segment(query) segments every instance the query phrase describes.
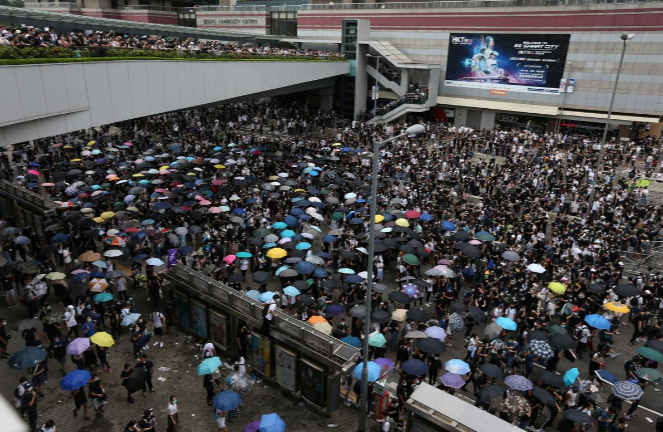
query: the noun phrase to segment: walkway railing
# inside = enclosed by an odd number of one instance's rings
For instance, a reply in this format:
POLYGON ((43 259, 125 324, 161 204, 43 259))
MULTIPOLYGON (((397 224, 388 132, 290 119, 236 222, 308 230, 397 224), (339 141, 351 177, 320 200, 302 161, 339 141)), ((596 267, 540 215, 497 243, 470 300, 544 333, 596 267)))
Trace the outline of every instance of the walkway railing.
POLYGON ((72 2, 47 2, 45 3, 25 3, 23 7, 30 9, 52 9, 73 8, 79 8, 79 4, 72 2))

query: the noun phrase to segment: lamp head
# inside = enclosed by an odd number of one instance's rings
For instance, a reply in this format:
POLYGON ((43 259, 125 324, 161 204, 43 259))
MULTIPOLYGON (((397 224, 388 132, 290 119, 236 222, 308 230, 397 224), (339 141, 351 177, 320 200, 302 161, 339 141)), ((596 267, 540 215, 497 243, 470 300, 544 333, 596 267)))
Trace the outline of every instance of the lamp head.
POLYGON ((423 125, 419 124, 416 124, 411 126, 406 129, 405 133, 410 134, 420 134, 424 132, 425 131, 425 127, 423 125))
POLYGON ((632 40, 635 36, 635 34, 623 34, 619 37, 624 41, 628 41, 632 40))

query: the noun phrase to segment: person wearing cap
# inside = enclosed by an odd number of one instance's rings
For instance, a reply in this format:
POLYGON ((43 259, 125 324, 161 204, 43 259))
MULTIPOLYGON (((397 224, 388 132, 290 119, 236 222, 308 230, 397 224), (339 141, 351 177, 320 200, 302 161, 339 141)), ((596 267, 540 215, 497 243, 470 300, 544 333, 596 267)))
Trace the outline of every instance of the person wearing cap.
POLYGON ((153 408, 149 408, 144 410, 143 416, 139 423, 138 422, 138 427, 141 432, 155 432, 155 425, 157 424, 157 420, 154 416, 154 412, 153 408))
POLYGON ((94 373, 88 384, 89 384, 89 395, 92 399, 93 403, 93 407, 95 411, 97 416, 104 414, 104 405, 106 405, 106 399, 107 397, 99 376, 95 373, 94 373))
POLYGON ((29 382, 25 382, 24 384, 25 391, 22 397, 21 402, 21 406, 27 415, 28 420, 31 432, 37 432, 37 419, 38 415, 37 406, 37 394, 32 386, 29 382))
POLYGON ((72 333, 74 334, 77 339, 79 336, 78 326, 78 322, 76 318, 77 314, 73 305, 68 305, 66 310, 64 314, 64 318, 66 325, 68 329, 68 332, 66 336, 67 339, 71 337, 72 333))

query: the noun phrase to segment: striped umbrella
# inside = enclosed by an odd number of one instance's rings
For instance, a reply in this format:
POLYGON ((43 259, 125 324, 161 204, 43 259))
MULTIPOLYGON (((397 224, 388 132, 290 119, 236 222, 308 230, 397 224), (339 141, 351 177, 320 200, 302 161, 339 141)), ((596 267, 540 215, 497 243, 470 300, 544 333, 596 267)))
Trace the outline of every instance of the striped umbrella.
POLYGON ((454 313, 449 317, 448 324, 449 328, 453 331, 452 332, 456 333, 460 332, 465 329, 465 324, 464 320, 459 314, 455 313, 454 313))
POLYGON ((629 381, 619 381, 613 385, 612 390, 613 394, 617 397, 623 400, 628 401, 632 401, 639 400, 643 395, 643 390, 640 386, 629 381))
POLYGON ((532 340, 528 346, 532 355, 532 356, 540 358, 546 360, 553 358, 555 356, 555 352, 547 342, 542 340, 532 340))

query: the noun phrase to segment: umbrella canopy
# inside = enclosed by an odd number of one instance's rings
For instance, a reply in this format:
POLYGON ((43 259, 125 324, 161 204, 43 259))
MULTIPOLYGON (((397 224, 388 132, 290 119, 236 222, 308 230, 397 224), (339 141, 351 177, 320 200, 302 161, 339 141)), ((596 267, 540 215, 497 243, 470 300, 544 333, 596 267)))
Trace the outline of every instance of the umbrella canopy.
POLYGON ((260 425, 259 432, 285 432, 286 425, 280 417, 275 413, 263 415, 260 421, 260 425))
POLYGON ((508 386, 514 390, 523 391, 528 391, 533 389, 533 383, 529 379, 523 376, 519 375, 510 375, 505 378, 504 382, 508 386))
POLYGON ((73 370, 65 375, 65 376, 60 382, 60 386, 61 390, 69 391, 73 391, 85 386, 91 378, 91 373, 87 370, 73 370))
POLYGON ((542 359, 547 360, 554 357, 555 353, 551 346, 550 346, 548 342, 541 340, 532 340, 528 346, 531 353, 535 358, 538 357, 542 359))
POLYGON ((629 308, 625 305, 621 303, 615 302, 610 302, 606 304, 605 303, 604 307, 609 310, 614 312, 621 313, 626 313, 630 312, 630 308, 629 308))
POLYGON ((516 331, 517 329, 517 324, 512 320, 508 318, 504 317, 498 317, 496 321, 497 324, 506 330, 511 331, 516 331))
POLYGON ((416 322, 424 322, 428 320, 428 314, 421 308, 413 308, 409 310, 407 310, 406 314, 407 318, 412 320, 416 322))
POLYGON ((445 330, 440 327, 436 326, 431 326, 426 329, 425 332, 430 338, 434 338, 438 339, 443 342, 446 340, 447 335, 445 331, 445 330))
POLYGON ((641 295, 641 291, 635 286, 626 282, 625 284, 621 284, 612 290, 615 294, 621 297, 629 297, 641 295))
POLYGON ((71 342, 67 345, 66 350, 67 354, 77 355, 81 354, 90 347, 90 338, 76 338, 71 342))
POLYGON ((550 371, 540 371, 537 375, 537 380, 542 382, 550 386, 554 387, 561 388, 565 387, 564 381, 562 376, 550 371))
POLYGON ((636 352, 642 356, 650 360, 657 362, 659 362, 663 361, 663 354, 660 352, 652 348, 644 346, 643 346, 636 349, 636 352))
MULTIPOLYGON (((382 368, 382 366, 372 361, 367 363, 368 379, 369 382, 377 381, 380 377, 382 368)), ((361 380, 362 378, 362 374, 364 366, 363 362, 357 365, 354 370, 354 374, 356 379, 361 380)))
POLYGON ((520 396, 511 396, 503 402, 501 406, 501 410, 510 416, 516 417, 520 417, 529 413, 530 409, 530 405, 528 401, 524 398, 520 396))
POLYGON ((568 409, 563 412, 563 416, 568 419, 576 423, 585 424, 589 424, 593 423, 593 418, 589 415, 584 412, 577 409, 568 409))
POLYGON ((423 361, 416 359, 412 359, 407 361, 402 364, 402 370, 406 373, 410 375, 419 376, 425 376, 428 372, 429 368, 423 361))
POLYGON ((362 344, 361 340, 357 337, 353 336, 348 336, 343 338, 340 340, 356 348, 361 348, 362 344))
POLYGON ((663 341, 657 340, 649 340, 644 346, 652 348, 659 352, 663 353, 663 341))
POLYGON ((571 386, 576 380, 580 374, 578 368, 573 368, 569 370, 563 375, 564 386, 571 386))
POLYGON ((488 321, 488 317, 484 311, 479 308, 474 306, 470 306, 469 311, 472 316, 477 322, 481 323, 485 323, 488 321))
POLYGON ((447 372, 440 377, 440 382, 447 387, 452 388, 461 388, 465 383, 465 379, 458 374, 450 372, 447 372))
POLYGON ((573 349, 577 346, 577 342, 568 334, 557 334, 552 336, 548 342, 551 347, 560 350, 566 350, 573 349))
POLYGON ((377 333, 372 335, 369 337, 369 344, 370 346, 379 347, 383 347, 386 343, 386 339, 381 333, 377 333))
POLYGON ((466 374, 470 372, 470 365, 465 362, 459 359, 452 359, 444 363, 445 370, 453 373, 462 375, 466 374))
POLYGON ((199 376, 202 376, 214 373, 222 364, 222 363, 219 357, 212 357, 204 360, 197 368, 197 372, 199 376))
POLYGON ((110 334, 106 332, 97 332, 90 337, 90 342, 95 344, 101 347, 109 347, 113 346, 115 342, 110 334))
POLYGON ((454 333, 458 333, 465 329, 465 322, 463 318, 459 314, 455 313, 451 314, 448 320, 448 326, 451 330, 454 333))
POLYGON ((480 392, 480 399, 484 402, 489 402, 500 397, 504 395, 505 390, 502 386, 495 384, 488 386, 483 388, 480 392))
POLYGON ((142 389, 145 384, 146 379, 146 375, 145 368, 139 367, 133 370, 125 382, 127 383, 125 387, 129 393, 133 393, 142 389))
POLYGON ((545 268, 539 264, 533 263, 531 264, 529 264, 526 268, 531 272, 539 274, 545 273, 545 268))
POLYGON ((649 382, 653 382, 661 380, 662 376, 658 370, 650 368, 640 368, 635 371, 635 373, 638 377, 649 382))
POLYGON ((619 398, 626 401, 633 401, 638 400, 643 396, 644 392, 641 386, 637 384, 633 383, 629 381, 618 381, 613 385, 612 389, 612 393, 619 398))
POLYGON ((495 323, 491 323, 491 324, 487 326, 484 330, 484 335, 489 339, 493 339, 495 338, 502 333, 503 329, 499 324, 495 323))
POLYGON ((540 387, 535 386, 532 391, 533 395, 546 406, 551 407, 555 407, 555 397, 548 391, 540 387))
POLYGON ((224 391, 216 395, 213 400, 213 405, 215 409, 225 412, 233 410, 238 408, 241 403, 241 398, 239 394, 233 391, 224 391))
POLYGON ((128 326, 132 324, 138 320, 139 317, 140 319, 141 314, 137 313, 133 313, 128 315, 121 321, 121 325, 124 326, 128 326))
POLYGON ((588 324, 593 327, 602 330, 607 330, 611 328, 611 323, 607 319, 600 315, 592 314, 586 316, 584 320, 588 324))
POLYGON ((611 372, 605 369, 599 369, 601 370, 596 370, 595 373, 599 379, 605 382, 610 384, 614 384, 618 382, 619 380, 617 376, 611 372))
POLYGON ((504 373, 502 369, 502 368, 497 365, 491 363, 487 363, 480 366, 480 369, 483 374, 489 377, 496 378, 500 378, 504 377, 504 373))
POLYGON ((12 369, 25 369, 32 368, 46 359, 48 352, 42 347, 31 346, 31 347, 22 348, 12 354, 7 363, 12 369))
POLYGON ((421 352, 428 354, 437 355, 435 354, 440 354, 446 351, 446 346, 443 342, 436 338, 427 338, 423 339, 418 339, 417 346, 421 352))

